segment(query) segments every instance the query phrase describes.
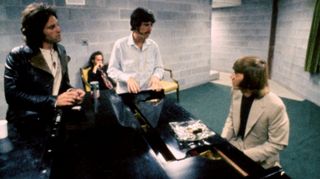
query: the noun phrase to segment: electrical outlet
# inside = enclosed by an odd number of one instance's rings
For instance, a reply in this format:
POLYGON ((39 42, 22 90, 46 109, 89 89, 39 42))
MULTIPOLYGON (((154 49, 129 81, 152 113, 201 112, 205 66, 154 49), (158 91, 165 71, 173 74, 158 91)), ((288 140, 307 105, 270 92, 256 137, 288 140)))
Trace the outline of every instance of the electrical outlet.
POLYGON ((88 40, 81 40, 82 47, 83 46, 88 46, 88 40))

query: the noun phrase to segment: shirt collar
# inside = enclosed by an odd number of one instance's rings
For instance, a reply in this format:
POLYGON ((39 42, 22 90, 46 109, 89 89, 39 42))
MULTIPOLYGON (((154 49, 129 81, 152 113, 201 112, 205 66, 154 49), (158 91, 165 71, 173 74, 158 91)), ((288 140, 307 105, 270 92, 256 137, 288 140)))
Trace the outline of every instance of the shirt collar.
MULTIPOLYGON (((133 32, 131 32, 130 36, 129 34, 128 45, 131 46, 136 46, 133 39, 133 32)), ((143 45, 143 49, 146 49, 148 45, 149 46, 151 44, 150 40, 147 38, 144 43, 143 45)))

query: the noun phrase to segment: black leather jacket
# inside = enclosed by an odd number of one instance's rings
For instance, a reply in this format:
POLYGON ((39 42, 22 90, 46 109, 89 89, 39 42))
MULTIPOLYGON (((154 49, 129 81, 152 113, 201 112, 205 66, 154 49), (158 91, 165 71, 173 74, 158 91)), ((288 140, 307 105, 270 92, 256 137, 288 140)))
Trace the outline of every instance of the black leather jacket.
MULTIPOLYGON (((11 50, 6 59, 4 79, 5 93, 5 97, 8 104, 7 117, 6 117, 8 121, 13 121, 25 118, 29 118, 46 119, 51 117, 55 109, 56 96, 52 96, 52 91, 54 78, 51 73, 49 68, 44 58, 39 50, 33 50, 24 44, 11 50)), ((71 87, 69 80, 67 64, 70 59, 67 55, 64 47, 58 44, 55 48, 59 55, 61 67, 62 75, 61 85, 59 90, 59 94, 65 91, 71 87)))

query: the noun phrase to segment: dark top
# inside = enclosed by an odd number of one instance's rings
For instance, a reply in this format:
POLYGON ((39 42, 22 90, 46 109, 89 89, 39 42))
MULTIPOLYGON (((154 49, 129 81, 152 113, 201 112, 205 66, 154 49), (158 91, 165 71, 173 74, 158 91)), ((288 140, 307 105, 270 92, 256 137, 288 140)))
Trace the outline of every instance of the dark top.
POLYGON ((104 66, 96 71, 96 73, 93 73, 93 66, 88 72, 88 83, 90 83, 92 81, 98 81, 99 83, 99 89, 102 90, 107 89, 111 89, 115 87, 115 82, 109 77, 108 76, 106 71, 107 71, 108 66, 106 65, 104 65, 104 66), (106 84, 105 80, 106 80, 108 84, 106 84), (110 85, 111 83, 111 87, 110 85))
POLYGON ((242 138, 243 139, 245 132, 245 130, 249 114, 252 104, 255 98, 254 97, 254 96, 247 97, 243 96, 242 95, 241 109, 240 118, 241 122, 240 120, 240 126, 238 136, 242 138))

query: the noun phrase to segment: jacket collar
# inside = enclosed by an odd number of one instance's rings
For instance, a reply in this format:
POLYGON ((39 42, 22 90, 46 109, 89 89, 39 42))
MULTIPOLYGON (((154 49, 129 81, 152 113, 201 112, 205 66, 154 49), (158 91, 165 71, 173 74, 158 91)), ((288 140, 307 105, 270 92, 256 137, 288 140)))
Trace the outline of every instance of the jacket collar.
MULTIPOLYGON (((137 47, 134 41, 133 36, 133 32, 131 32, 129 36, 127 44, 129 45, 127 46, 133 46, 137 48, 137 47)), ((151 43, 148 37, 143 44, 142 51, 144 51, 151 43)))
POLYGON ((46 71, 46 72, 51 74, 51 72, 48 65, 47 64, 40 50, 34 52, 34 56, 31 57, 30 61, 31 65, 44 71, 46 71))
MULTIPOLYGON (((30 59, 30 61, 31 65, 46 72, 51 74, 51 73, 50 69, 45 60, 40 50, 39 49, 35 50, 32 49, 28 47, 25 48, 27 48, 26 51, 32 55, 30 59)), ((58 54, 61 66, 62 73, 63 75, 66 71, 66 67, 69 60, 70 60, 68 56, 64 55, 63 49, 58 46, 60 45, 57 45, 54 47, 58 54)))

